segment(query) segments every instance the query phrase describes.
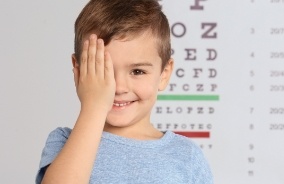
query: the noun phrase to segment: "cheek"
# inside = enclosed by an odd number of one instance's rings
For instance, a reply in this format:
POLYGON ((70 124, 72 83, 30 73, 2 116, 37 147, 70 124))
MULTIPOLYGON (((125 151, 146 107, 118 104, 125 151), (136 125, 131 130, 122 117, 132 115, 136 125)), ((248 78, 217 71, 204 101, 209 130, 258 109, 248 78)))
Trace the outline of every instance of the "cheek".
POLYGON ((159 82, 160 81, 151 79, 153 80, 148 79, 150 80, 146 80, 136 85, 135 86, 135 92, 140 98, 140 99, 144 100, 151 99, 156 99, 156 98, 158 91, 158 86, 159 82))

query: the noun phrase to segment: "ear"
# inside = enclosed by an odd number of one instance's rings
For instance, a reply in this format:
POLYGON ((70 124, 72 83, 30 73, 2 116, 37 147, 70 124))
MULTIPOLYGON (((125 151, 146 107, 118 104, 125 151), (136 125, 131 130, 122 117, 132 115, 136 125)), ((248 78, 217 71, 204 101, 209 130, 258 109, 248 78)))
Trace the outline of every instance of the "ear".
POLYGON ((158 87, 159 91, 163 91, 166 87, 169 81, 173 70, 174 65, 174 61, 171 57, 167 63, 162 72, 160 78, 159 89, 158 87))
POLYGON ((72 62, 73 68, 78 68, 79 67, 79 63, 76 58, 75 55, 76 54, 72 54, 71 58, 72 56, 72 62))
POLYGON ((80 72, 79 67, 79 65, 75 56, 75 54, 72 54, 72 61, 73 69, 74 77, 74 81, 76 88, 78 85, 80 72))

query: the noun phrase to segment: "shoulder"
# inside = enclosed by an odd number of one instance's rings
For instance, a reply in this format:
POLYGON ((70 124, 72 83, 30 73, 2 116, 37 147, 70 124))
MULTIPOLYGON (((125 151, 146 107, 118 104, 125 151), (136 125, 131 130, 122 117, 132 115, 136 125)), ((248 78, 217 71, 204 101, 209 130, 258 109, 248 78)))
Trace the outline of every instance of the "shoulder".
POLYGON ((169 137, 171 137, 171 141, 170 143, 173 147, 177 148, 177 147, 181 148, 178 150, 191 151, 189 152, 194 151, 201 151, 200 147, 191 139, 187 137, 177 134, 171 131, 167 131, 166 134, 168 134, 169 137))
POLYGON ((49 133, 48 138, 47 140, 52 139, 68 139, 69 136, 72 130, 73 129, 71 129, 67 127, 59 127, 55 129, 49 133))
POLYGON ((167 144, 165 144, 166 152, 166 153, 171 155, 175 157, 180 159, 182 162, 189 163, 189 165, 195 163, 194 159, 195 160, 199 160, 196 158, 199 157, 203 158, 203 154, 201 149, 193 140, 189 138, 175 133, 171 131, 167 131, 164 136, 167 138, 163 138, 167 140, 167 144))
POLYGON ((207 160, 200 147, 191 139, 187 137, 180 135, 176 134, 173 132, 166 132, 170 134, 171 134, 172 140, 170 146, 169 144, 169 149, 176 152, 176 156, 180 159, 185 163, 192 178, 190 179, 195 183, 206 183, 210 184, 213 183, 213 178, 210 167, 207 160))
POLYGON ((39 166, 39 169, 36 178, 36 183, 41 183, 41 181, 44 175, 45 171, 49 164, 53 163, 52 162, 56 157, 66 142, 71 132, 71 129, 66 127, 65 128, 59 127, 50 132, 47 139, 44 147, 42 151, 41 158, 39 166))
POLYGON ((50 132, 46 141, 45 146, 43 150, 42 156, 46 156, 50 155, 54 156, 55 155, 59 152, 66 142, 72 130, 71 129, 66 127, 62 128, 63 127, 59 127, 50 132))
POLYGON ((69 128, 63 128, 59 127, 61 128, 57 128, 49 133, 49 134, 42 152, 41 165, 44 166, 50 163, 56 156, 60 151, 65 144, 71 132, 71 129, 69 128))

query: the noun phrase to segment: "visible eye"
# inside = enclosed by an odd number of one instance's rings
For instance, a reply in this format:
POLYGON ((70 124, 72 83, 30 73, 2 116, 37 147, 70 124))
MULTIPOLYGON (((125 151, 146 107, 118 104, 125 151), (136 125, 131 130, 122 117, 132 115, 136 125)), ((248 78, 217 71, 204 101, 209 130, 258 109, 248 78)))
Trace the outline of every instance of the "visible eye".
POLYGON ((131 74, 134 75, 141 75, 145 74, 145 71, 139 69, 136 69, 132 70, 131 74))

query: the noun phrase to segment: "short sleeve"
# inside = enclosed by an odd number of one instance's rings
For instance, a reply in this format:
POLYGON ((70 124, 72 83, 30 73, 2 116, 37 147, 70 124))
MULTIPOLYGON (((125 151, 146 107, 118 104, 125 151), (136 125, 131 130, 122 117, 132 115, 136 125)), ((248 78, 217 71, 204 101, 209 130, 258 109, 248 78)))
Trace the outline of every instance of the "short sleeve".
POLYGON ((196 145, 194 145, 192 149, 192 164, 193 162, 192 169, 192 183, 197 184, 213 184, 213 176, 211 170, 207 161, 201 149, 196 145))
POLYGON ((36 177, 36 184, 40 184, 42 180, 46 170, 47 166, 51 164, 63 147, 67 140, 71 132, 71 129, 69 128, 57 128, 50 133, 48 137, 44 148, 42 152, 41 158, 39 166, 39 170, 36 177))

